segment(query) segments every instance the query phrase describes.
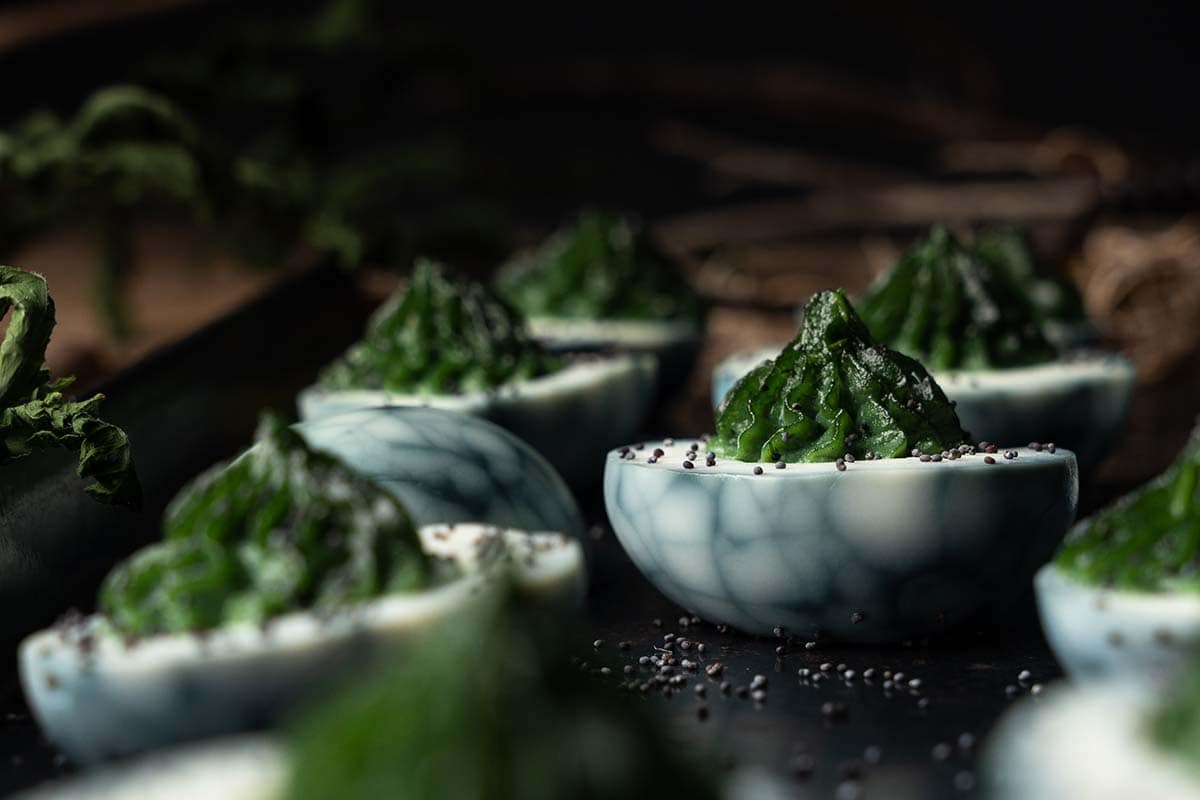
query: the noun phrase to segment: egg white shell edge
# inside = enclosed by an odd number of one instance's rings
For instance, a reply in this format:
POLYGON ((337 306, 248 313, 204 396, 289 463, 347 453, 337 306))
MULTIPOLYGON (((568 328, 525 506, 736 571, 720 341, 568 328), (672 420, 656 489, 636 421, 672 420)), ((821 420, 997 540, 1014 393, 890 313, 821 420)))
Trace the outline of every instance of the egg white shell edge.
POLYGON ((1054 454, 1021 448, 1013 461, 997 454, 989 465, 982 454, 932 464, 913 458, 853 462, 840 472, 833 463, 773 465, 721 459, 709 468, 702 443, 690 470, 682 465, 692 439, 671 444, 651 441, 607 456, 604 489, 609 520, 623 547, 642 572, 668 597, 702 617, 766 636, 778 625, 799 636, 822 634, 846 641, 885 642, 941 631, 969 617, 1000 614, 1027 589, 1036 569, 1048 560, 1073 520, 1078 500, 1078 474, 1073 454, 1061 448, 1054 454), (665 451, 655 464, 647 463, 656 448, 665 451))

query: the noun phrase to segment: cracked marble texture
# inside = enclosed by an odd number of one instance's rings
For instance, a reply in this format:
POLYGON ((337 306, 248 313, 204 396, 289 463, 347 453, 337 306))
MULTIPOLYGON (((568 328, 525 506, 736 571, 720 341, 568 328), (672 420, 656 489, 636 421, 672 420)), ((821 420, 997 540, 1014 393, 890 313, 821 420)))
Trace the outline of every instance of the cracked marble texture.
POLYGON ((1047 561, 1074 518, 1079 492, 1074 454, 1061 449, 1055 454, 1021 449, 1011 461, 998 453, 989 465, 982 454, 927 464, 913 458, 854 462, 841 472, 832 463, 773 465, 724 460, 707 467, 703 442, 690 470, 682 465, 691 440, 677 440, 672 446, 650 441, 630 459, 617 450, 608 453, 603 490, 612 528, 636 565, 669 598, 711 621, 727 623, 748 633, 768 634, 778 625, 798 636, 824 635, 847 641, 883 642, 936 633, 971 617, 1000 613, 1028 587, 1034 570, 1047 561), (655 464, 648 461, 656 447, 666 451, 655 464))

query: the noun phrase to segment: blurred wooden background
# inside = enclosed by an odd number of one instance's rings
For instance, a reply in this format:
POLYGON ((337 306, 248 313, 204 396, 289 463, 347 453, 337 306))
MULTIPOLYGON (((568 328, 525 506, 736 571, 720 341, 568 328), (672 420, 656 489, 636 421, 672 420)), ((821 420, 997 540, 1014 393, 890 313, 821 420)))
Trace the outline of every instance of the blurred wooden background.
MULTIPOLYGON (((1182 35, 1195 9, 1150 15, 1018 5, 1000 11, 818 3, 790 17, 729 19, 728 12, 541 19, 538 24, 494 11, 458 16, 452 10, 384 11, 379 26, 396 37, 396 49, 421 54, 378 78, 395 89, 378 115, 447 150, 455 166, 447 180, 414 186, 395 212, 416 233, 456 220, 441 236, 415 237, 422 248, 484 276, 508 250, 536 240, 585 204, 642 214, 712 304, 708 341, 690 389, 660 422, 687 434, 709 427, 708 370, 731 352, 790 337, 796 306, 821 287, 861 288, 930 224, 1016 220, 1029 225, 1044 263, 1073 277, 1106 338, 1136 360, 1141 380, 1130 430, 1101 477, 1112 486, 1128 486, 1164 466, 1200 409, 1200 153, 1195 152, 1200 110, 1172 85, 1188 85, 1190 53, 1182 35), (456 234, 471 225, 472 247, 456 234)), ((262 291, 307 259, 298 253, 278 269, 248 268, 184 220, 155 218, 138 228, 136 268, 125 280, 134 334, 114 338, 97 315, 87 220, 74 220, 17 249, 0 242, 0 259, 48 274, 62 320, 50 352, 54 368, 96 381, 262 291)), ((206 2, 60 2, 0 9, 0 121, 9 122, 40 103, 67 110, 99 82, 125 79, 147 49, 187 42, 260 11, 293 13, 312 4, 206 2)), ((362 273, 366 292, 390 285, 406 264, 376 264, 362 273)))

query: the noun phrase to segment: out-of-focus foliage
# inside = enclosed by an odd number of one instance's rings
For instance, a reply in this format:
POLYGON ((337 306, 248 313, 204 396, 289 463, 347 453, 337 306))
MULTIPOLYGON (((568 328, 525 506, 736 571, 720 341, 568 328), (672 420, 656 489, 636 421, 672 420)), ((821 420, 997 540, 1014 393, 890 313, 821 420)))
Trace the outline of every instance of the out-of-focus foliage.
POLYGON ((196 36, 190 46, 151 51, 125 84, 98 88, 67 119, 49 110, 34 110, 0 133, 0 247, 9 252, 31 237, 63 222, 92 221, 97 225, 101 299, 114 333, 129 333, 130 322, 121 302, 121 287, 133 256, 133 227, 143 213, 183 212, 196 224, 209 226, 205 240, 236 248, 248 262, 276 266, 302 247, 351 269, 365 263, 408 264, 419 251, 450 241, 475 243, 495 256, 504 251, 505 216, 499 207, 463 191, 465 153, 455 136, 414 132, 398 110, 415 77, 426 70, 469 74, 469 60, 436 31, 410 25, 400 31, 379 23, 384 6, 367 0, 332 0, 311 14, 285 18, 244 16, 196 36))

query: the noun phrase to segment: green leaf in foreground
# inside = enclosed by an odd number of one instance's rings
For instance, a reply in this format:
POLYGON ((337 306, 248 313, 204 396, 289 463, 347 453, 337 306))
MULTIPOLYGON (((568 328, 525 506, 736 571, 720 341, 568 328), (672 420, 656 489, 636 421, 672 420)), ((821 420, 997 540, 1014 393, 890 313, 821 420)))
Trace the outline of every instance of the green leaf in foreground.
POLYGON ((1200 426, 1196 427, 1172 466, 1155 479, 1087 519, 1074 530, 1060 549, 1056 562, 1061 569, 1085 582, 1136 591, 1200 591, 1200 426))
POLYGON ((718 796, 709 777, 664 740, 664 731, 631 698, 610 692, 573 668, 561 650, 562 626, 536 622, 512 604, 477 608, 397 660, 299 722, 292 738, 292 773, 286 797, 290 800, 337 798, 360 800, 384 798, 480 800, 615 800, 627 798, 680 797, 702 800, 718 796))
POLYGON ((215 466, 183 489, 168 508, 164 522, 165 540, 138 551, 111 572, 101 588, 99 605, 113 625, 127 636, 212 628, 228 622, 258 623, 285 612, 306 609, 328 612, 387 593, 418 590, 429 584, 431 565, 405 508, 394 495, 331 455, 310 449, 301 436, 276 417, 266 415, 260 425, 256 445, 232 463, 215 466))
POLYGON ((819 292, 807 304, 800 334, 774 359, 761 364, 733 386, 717 413, 716 435, 709 443, 717 455, 746 461, 831 462, 848 453, 858 458, 908 456, 914 448, 922 453, 938 453, 961 444, 965 438, 956 413, 939 386, 920 363, 875 342, 841 290, 819 292))
POLYGON ((46 347, 55 324, 54 307, 44 277, 11 267, 0 267, 0 319, 11 310, 8 329, 0 346, 0 464, 24 458, 37 451, 61 448, 79 453, 78 475, 92 481, 84 490, 99 501, 134 507, 141 506, 141 491, 132 460, 128 439, 121 429, 98 418, 102 395, 78 402, 66 400, 61 390, 72 384, 71 378, 52 381, 44 365, 46 347))

